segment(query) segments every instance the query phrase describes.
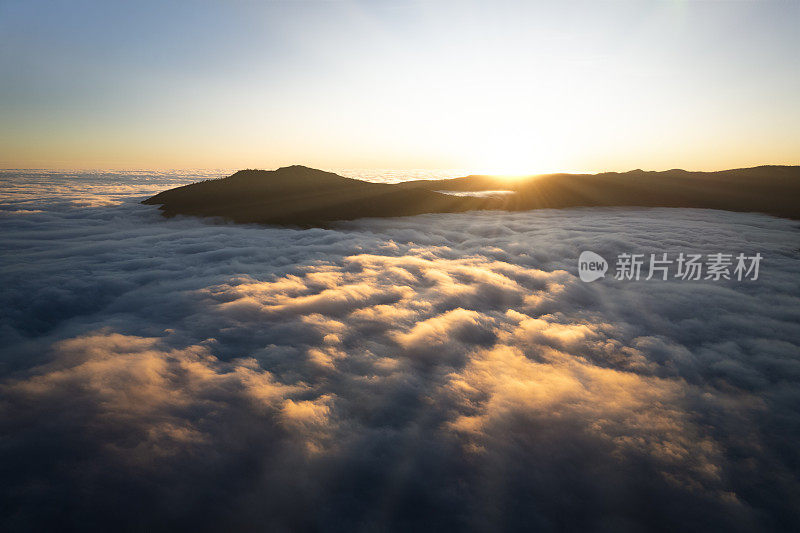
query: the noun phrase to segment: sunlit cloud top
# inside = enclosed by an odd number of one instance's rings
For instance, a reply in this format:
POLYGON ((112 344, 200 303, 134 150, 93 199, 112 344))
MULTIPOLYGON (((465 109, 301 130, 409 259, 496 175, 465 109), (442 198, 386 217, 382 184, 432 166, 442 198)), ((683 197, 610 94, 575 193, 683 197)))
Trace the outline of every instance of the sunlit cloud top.
POLYGON ((0 8, 0 167, 142 168, 269 168, 296 163, 325 168, 461 168, 503 173, 674 168, 715 169, 762 164, 800 164, 800 34, 796 33, 800 4, 793 2, 222 2, 162 3, 51 2, 6 0, 0 8))

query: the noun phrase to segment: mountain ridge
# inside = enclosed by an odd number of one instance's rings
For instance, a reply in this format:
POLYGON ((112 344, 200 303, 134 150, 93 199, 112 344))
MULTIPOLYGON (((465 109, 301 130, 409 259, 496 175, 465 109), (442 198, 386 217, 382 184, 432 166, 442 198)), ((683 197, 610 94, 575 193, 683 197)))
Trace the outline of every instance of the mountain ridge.
POLYGON ((664 171, 635 170, 592 174, 561 173, 534 175, 512 179, 490 175, 475 175, 439 180, 416 180, 392 184, 368 182, 301 165, 292 165, 272 170, 243 169, 225 178, 208 180, 167 190, 145 200, 144 204, 159 204, 164 216, 184 215, 222 217, 236 222, 302 226, 326 226, 332 222, 367 217, 406 216, 427 213, 447 213, 486 209, 515 211, 546 208, 613 206, 667 207, 686 207, 758 212, 800 220, 800 166, 770 165, 710 172, 675 169, 664 171), (501 197, 455 196, 446 192, 474 192, 504 190, 510 193, 501 197))

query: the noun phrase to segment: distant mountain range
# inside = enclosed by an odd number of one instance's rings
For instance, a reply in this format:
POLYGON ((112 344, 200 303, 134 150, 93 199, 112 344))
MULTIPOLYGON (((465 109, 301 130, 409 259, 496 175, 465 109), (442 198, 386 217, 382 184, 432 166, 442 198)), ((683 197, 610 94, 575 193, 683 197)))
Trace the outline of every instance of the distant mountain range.
POLYGON ((691 207, 762 213, 800 220, 800 166, 763 166, 714 172, 692 172, 678 169, 659 172, 636 170, 623 173, 612 172, 596 174, 550 174, 511 179, 497 176, 475 175, 445 180, 421 180, 392 184, 373 183, 344 177, 333 173, 296 165, 271 171, 243 170, 225 178, 205 181, 164 191, 144 201, 145 204, 159 204, 165 216, 185 215, 221 217, 237 222, 302 226, 324 226, 334 221, 370 217, 388 217, 488 209, 517 211, 530 209, 593 206, 691 207), (500 195, 495 191, 509 191, 500 195))

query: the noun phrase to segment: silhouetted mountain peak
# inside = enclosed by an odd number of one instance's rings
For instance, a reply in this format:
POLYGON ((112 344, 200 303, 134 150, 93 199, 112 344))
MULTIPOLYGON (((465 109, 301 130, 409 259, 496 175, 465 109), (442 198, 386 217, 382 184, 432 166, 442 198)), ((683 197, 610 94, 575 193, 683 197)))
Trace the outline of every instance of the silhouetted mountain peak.
POLYGON ((281 167, 271 172, 279 174, 299 174, 332 174, 332 173, 318 169, 313 168, 302 165, 291 165, 289 166, 281 167))
POLYGON ((333 173, 301 165, 291 165, 289 166, 281 167, 274 170, 250 169, 245 169, 235 172, 231 177, 242 175, 282 176, 291 175, 336 175, 333 173))
POLYGON ((295 189, 299 191, 316 188, 345 187, 365 186, 366 182, 340 176, 334 173, 299 165, 293 165, 271 170, 260 170, 252 169, 240 170, 229 177, 214 181, 218 182, 242 185, 252 188, 273 188, 277 187, 282 190, 295 189))

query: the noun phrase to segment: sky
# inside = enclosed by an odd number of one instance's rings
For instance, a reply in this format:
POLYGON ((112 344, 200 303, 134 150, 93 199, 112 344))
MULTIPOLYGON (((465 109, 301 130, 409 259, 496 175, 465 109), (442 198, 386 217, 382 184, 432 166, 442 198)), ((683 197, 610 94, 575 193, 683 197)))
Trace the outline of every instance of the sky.
POLYGON ((299 163, 320 168, 460 168, 499 173, 687 168, 709 170, 769 164, 800 164, 800 3, 739 1, 491 2, 308 1, 138 2, 0 0, 0 168, 270 168, 299 163))

